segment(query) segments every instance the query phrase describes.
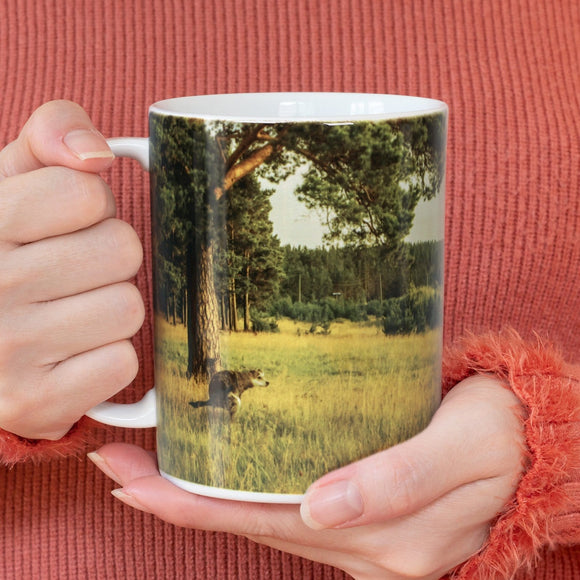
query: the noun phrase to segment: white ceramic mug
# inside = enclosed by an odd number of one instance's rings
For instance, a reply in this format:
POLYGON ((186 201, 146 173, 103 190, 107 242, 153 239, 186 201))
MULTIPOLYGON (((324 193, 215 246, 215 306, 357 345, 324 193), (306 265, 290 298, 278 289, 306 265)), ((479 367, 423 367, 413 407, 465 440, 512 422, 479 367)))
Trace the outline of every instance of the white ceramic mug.
POLYGON ((136 158, 150 173, 154 263, 155 385, 140 403, 125 405, 102 403, 87 414, 103 423, 128 427, 157 427, 158 458, 162 475, 186 490, 215 497, 262 502, 298 502, 310 484, 325 473, 411 437, 426 426, 439 403, 442 324, 443 201, 447 106, 437 100, 391 95, 323 93, 266 93, 186 97, 162 101, 151 106, 149 139, 113 138, 109 142, 115 155, 136 158))

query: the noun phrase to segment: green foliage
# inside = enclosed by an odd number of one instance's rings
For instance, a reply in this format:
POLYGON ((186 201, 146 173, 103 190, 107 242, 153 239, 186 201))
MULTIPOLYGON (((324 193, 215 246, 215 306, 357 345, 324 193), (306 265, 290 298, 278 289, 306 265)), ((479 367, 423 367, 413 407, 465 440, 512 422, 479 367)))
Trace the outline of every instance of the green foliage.
POLYGON ((433 198, 439 190, 442 180, 442 145, 439 141, 442 118, 437 116, 382 123, 355 123, 343 126, 315 125, 299 126, 293 148, 302 153, 310 163, 302 185, 297 190, 298 197, 310 208, 322 210, 327 216, 328 241, 339 240, 344 243, 358 245, 381 245, 389 251, 394 251, 408 234, 413 224, 414 212, 419 201, 433 198))
MULTIPOLYGON (((152 157, 153 202, 155 255, 159 256, 156 272, 156 284, 160 288, 158 309, 163 312, 183 311, 188 254, 195 251, 194 239, 210 241, 214 231, 221 249, 214 258, 218 292, 235 292, 240 303, 246 294, 259 310, 277 293, 277 285, 282 281, 280 249, 269 220, 271 190, 262 190, 256 177, 261 175, 277 183, 306 163, 308 168, 296 195, 312 210, 321 210, 327 217, 330 239, 354 250, 320 250, 325 256, 298 250, 298 256, 284 255, 286 286, 280 293, 293 295, 289 288, 300 277, 303 296, 292 296, 294 300, 316 301, 339 291, 346 299, 371 300, 379 294, 377 275, 369 291, 368 272, 379 271, 385 297, 405 292, 404 282, 394 280, 390 272, 396 271, 404 237, 409 233, 418 200, 432 198, 439 189, 442 179, 444 120, 438 116, 380 123, 364 122, 341 126, 308 123, 262 125, 218 122, 205 124, 194 119, 155 115, 151 117, 152 157), (258 157, 268 147, 269 154, 258 157)), ((438 279, 410 281, 417 285, 441 283, 438 279)), ((438 277, 437 273, 422 272, 420 276, 438 277)), ((422 264, 434 263, 424 258, 422 264)))
MULTIPOLYGON (((218 232, 218 248, 215 258, 214 267, 216 271, 216 292, 225 298, 224 302, 231 308, 234 300, 245 309, 254 309, 263 310, 268 304, 272 296, 277 293, 280 279, 283 274, 281 267, 281 253, 279 241, 273 234, 273 227, 269 219, 269 214, 272 208, 270 201, 272 191, 263 189, 254 175, 250 174, 244 177, 234 185, 223 202, 225 206, 226 227, 218 232)), ((244 312, 246 327, 251 319, 254 331, 257 323, 261 328, 261 322, 253 323, 254 316, 251 312, 244 312)), ((232 320, 229 316, 229 329, 234 330, 231 326, 232 320)))
POLYGON ((422 331, 428 328, 438 328, 441 324, 442 248, 443 244, 435 241, 404 245, 396 256, 387 256, 378 248, 319 248, 315 249, 284 247, 283 277, 277 296, 270 304, 268 311, 271 316, 318 324, 343 319, 355 322, 364 321, 373 317, 384 321, 385 334, 403 334, 422 331))
POLYGON ((336 320, 343 319, 358 322, 367 320, 367 312, 364 304, 350 301, 339 301, 332 298, 323 299, 317 302, 293 302, 287 297, 273 302, 270 312, 273 316, 280 317, 286 317, 298 321, 310 322, 315 325, 322 325, 336 320))
POLYGON ((275 318, 270 317, 263 313, 254 311, 254 312, 251 318, 252 330, 254 332, 267 332, 274 333, 281 332, 275 318))
POLYGON ((317 302, 322 299, 333 298, 337 301, 366 303, 370 301, 398 297, 406 293, 411 285, 437 287, 443 285, 443 243, 432 241, 409 244, 402 244, 397 253, 389 254, 381 247, 350 247, 309 248, 286 246, 282 248, 284 260, 279 293, 281 297, 290 297, 293 302, 317 302))
POLYGON ((171 116, 152 115, 150 121, 152 148, 151 166, 156 310, 174 322, 181 320, 188 328, 188 373, 197 374, 221 357, 219 327, 237 330, 239 312, 243 312, 245 330, 264 324, 252 311, 275 311, 274 302, 290 297, 295 319, 324 324, 339 317, 362 321, 369 315, 364 306, 371 301, 403 296, 412 284, 436 286, 440 281, 440 269, 433 270, 429 252, 422 258, 403 243, 413 223, 417 202, 435 197, 443 180, 445 119, 440 115, 374 123, 364 122, 341 125, 310 123, 256 124, 250 123, 210 122, 171 116), (269 219, 271 191, 260 188, 260 176, 278 184, 300 168, 305 169, 302 183, 294 193, 310 209, 325 215, 329 231, 326 241, 337 247, 315 250, 281 249, 269 219), (427 268, 414 268, 418 261, 427 268))
POLYGON ((383 308, 383 332, 387 335, 421 333, 430 328, 437 328, 441 326, 442 318, 442 298, 440 289, 425 287, 411 287, 408 293, 398 298, 393 298, 386 301, 383 308))
MULTIPOLYGON (((151 117, 150 132, 154 145, 151 149, 151 174, 152 188, 156 193, 152 198, 154 276, 157 289, 157 310, 168 312, 178 302, 184 302, 184 293, 186 285, 186 266, 187 254, 192 251, 192 240, 196 227, 200 226, 200 211, 196 211, 195 207, 204 208, 207 189, 207 178, 201 162, 206 153, 206 141, 203 137, 203 125, 199 123, 186 127, 180 120, 170 116, 151 117)), ((182 317, 186 316, 182 310, 182 317)))

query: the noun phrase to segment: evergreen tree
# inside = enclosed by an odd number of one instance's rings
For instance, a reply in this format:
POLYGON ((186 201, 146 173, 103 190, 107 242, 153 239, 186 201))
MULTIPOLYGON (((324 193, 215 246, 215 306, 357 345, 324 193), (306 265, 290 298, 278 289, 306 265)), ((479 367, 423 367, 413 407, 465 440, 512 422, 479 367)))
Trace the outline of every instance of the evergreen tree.
MULTIPOLYGON (((307 163, 308 169, 297 195, 309 208, 321 210, 327 215, 328 240, 356 246, 382 245, 389 253, 396 252, 412 226, 415 208, 420 199, 430 199, 438 192, 443 178, 443 144, 437 140, 444 137, 442 115, 412 119, 343 125, 300 123, 288 124, 212 123, 171 116, 152 116, 150 133, 153 141, 152 178, 159 195, 154 202, 155 228, 154 239, 162 259, 156 260, 155 275, 163 287, 170 285, 170 269, 184 280, 188 342, 188 374, 204 377, 220 369, 219 324, 220 320, 216 289, 220 287, 218 239, 227 228, 227 202, 233 198, 236 184, 251 174, 262 176, 275 183, 281 181, 307 163)), ((251 268, 245 279, 244 299, 251 300, 251 268)), ((299 287, 307 281, 299 278, 299 287)))

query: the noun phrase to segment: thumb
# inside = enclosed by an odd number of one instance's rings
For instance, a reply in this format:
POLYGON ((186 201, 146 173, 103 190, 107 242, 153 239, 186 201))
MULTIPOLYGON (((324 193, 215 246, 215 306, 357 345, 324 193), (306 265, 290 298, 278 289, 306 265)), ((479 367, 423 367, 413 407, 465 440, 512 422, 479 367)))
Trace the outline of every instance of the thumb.
POLYGON ((42 167, 58 165, 84 171, 98 173, 108 168, 114 156, 107 144, 105 139, 96 129, 84 109, 78 105, 69 101, 60 100, 46 103, 34 112, 24 126, 18 138, 0 152, 0 179, 38 169, 42 167))
POLYGON ((414 512, 454 487, 448 477, 457 461, 456 456, 448 449, 448 456, 439 452, 434 441, 431 445, 424 434, 415 439, 371 456, 324 476, 309 488, 301 506, 301 514, 304 522, 313 529, 344 528, 382 522, 414 512))
POLYGON ((306 493, 300 510, 304 523, 314 529, 354 527, 386 521, 413 513, 460 486, 485 478, 497 477, 509 471, 520 461, 519 421, 514 411, 515 397, 496 380, 488 377, 472 377, 456 387, 445 399, 428 427, 412 439, 328 474, 313 484, 306 493))

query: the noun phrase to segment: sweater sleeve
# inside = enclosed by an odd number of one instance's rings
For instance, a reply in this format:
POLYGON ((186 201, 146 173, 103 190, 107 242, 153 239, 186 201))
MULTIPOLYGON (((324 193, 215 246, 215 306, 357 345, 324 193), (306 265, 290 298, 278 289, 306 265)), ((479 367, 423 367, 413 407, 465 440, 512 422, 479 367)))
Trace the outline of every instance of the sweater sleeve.
POLYGON ((86 448, 89 443, 94 442, 91 432, 91 425, 95 425, 94 421, 86 417, 82 417, 63 438, 55 441, 49 440, 33 440, 24 438, 17 435, 0 429, 0 465, 11 466, 17 463, 27 461, 43 461, 78 454, 86 448))
POLYGON ((524 429, 526 445, 526 468, 513 498, 496 518, 486 543, 478 553, 451 573, 448 577, 457 580, 510 580, 518 571, 533 570, 543 549, 575 544, 580 541, 580 369, 567 364, 554 348, 545 345, 538 339, 533 343, 526 343, 513 329, 498 333, 469 337, 445 353, 443 369, 443 394, 447 393, 454 385, 471 375, 481 373, 494 374, 503 380, 520 400, 524 408, 524 429))

